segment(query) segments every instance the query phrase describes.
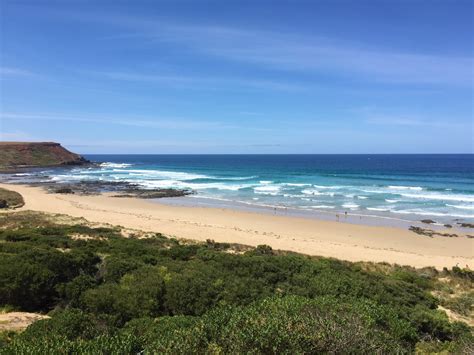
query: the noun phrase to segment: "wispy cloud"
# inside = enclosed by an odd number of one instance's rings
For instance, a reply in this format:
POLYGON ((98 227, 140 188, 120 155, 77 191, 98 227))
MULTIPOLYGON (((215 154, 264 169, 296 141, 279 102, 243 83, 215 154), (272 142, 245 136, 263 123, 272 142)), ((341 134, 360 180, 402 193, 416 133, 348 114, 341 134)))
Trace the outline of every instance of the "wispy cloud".
POLYGON ((21 131, 6 132, 1 129, 0 130, 0 140, 3 141, 29 141, 34 140, 32 136, 25 132, 21 131))
POLYGON ((365 47, 346 42, 325 38, 311 38, 287 34, 268 32, 240 30, 206 27, 180 27, 175 31, 182 36, 176 36, 176 41, 186 42, 196 50, 233 60, 245 61, 275 68, 295 71, 332 72, 342 76, 353 75, 371 76, 374 80, 395 83, 444 84, 472 84, 472 74, 473 58, 450 57, 374 49, 369 46, 365 47))
POLYGON ((179 24, 133 17, 121 16, 98 17, 88 18, 92 21, 100 21, 132 31, 129 35, 123 34, 118 38, 112 37, 108 39, 120 41, 124 46, 131 37, 135 44, 140 38, 152 47, 155 42, 178 43, 182 49, 229 60, 249 63, 266 69, 270 68, 308 73, 330 73, 340 76, 348 76, 387 83, 410 84, 472 85, 473 77, 472 71, 473 65, 473 57, 435 55, 416 52, 405 52, 368 44, 363 45, 328 37, 311 37, 288 33, 217 26, 179 24))
POLYGON ((16 76, 20 76, 27 77, 36 76, 36 74, 24 69, 12 67, 7 67, 3 66, 1 67, 0 68, 0 77, 16 76))
POLYGON ((176 88, 197 89, 195 90, 210 89, 221 90, 227 88, 234 90, 239 88, 250 89, 258 89, 284 91, 298 91, 307 90, 306 86, 302 84, 282 82, 274 80, 270 80, 253 78, 245 78, 219 77, 209 76, 205 77, 185 75, 159 75, 152 73, 124 72, 100 71, 91 71, 90 73, 112 80, 130 81, 153 84, 165 84, 176 88))
POLYGON ((438 120, 428 119, 424 117, 405 115, 377 115, 365 119, 365 123, 379 125, 402 126, 412 127, 451 128, 461 128, 470 129, 469 125, 459 123, 455 122, 450 122, 438 120))
MULTIPOLYGON (((188 54, 199 54, 233 62, 246 63, 262 70, 270 69, 300 73, 304 76, 317 76, 321 74, 367 81, 394 84, 473 86, 473 56, 453 56, 413 51, 409 52, 378 43, 358 43, 337 38, 278 31, 204 24, 196 24, 184 23, 163 18, 127 15, 92 13, 73 13, 65 11, 52 11, 49 15, 85 23, 100 23, 111 30, 111 34, 97 39, 104 41, 114 41, 119 46, 136 48, 138 42, 147 47, 153 47, 159 44, 176 45, 177 49, 188 54)), ((278 83, 255 82, 254 86, 274 86, 278 88, 278 83)), ((253 84, 248 80, 247 85, 253 84)))
POLYGON ((195 119, 192 120, 173 117, 163 118, 164 117, 145 118, 137 116, 121 117, 119 118, 94 114, 85 116, 80 116, 72 114, 65 114, 31 113, 0 113, 0 119, 4 121, 9 120, 16 122, 20 120, 47 121, 83 122, 106 124, 146 128, 153 128, 181 130, 216 129, 233 129, 237 127, 226 123, 215 121, 210 121, 195 119))

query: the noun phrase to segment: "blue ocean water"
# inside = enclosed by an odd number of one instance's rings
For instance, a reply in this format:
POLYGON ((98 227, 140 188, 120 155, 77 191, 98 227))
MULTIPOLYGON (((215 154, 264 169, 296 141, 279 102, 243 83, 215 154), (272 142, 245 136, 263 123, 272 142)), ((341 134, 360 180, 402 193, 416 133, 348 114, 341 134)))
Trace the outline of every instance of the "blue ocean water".
POLYGON ((470 221, 474 220, 474 155, 459 155, 85 155, 90 160, 103 163, 97 167, 49 170, 49 177, 55 181, 88 180, 94 179, 116 181, 121 180, 136 183, 145 188, 189 188, 196 192, 195 196, 216 201, 238 202, 258 206, 274 206, 313 211, 325 211, 367 215, 388 216, 396 218, 432 218, 444 222, 456 219, 470 221))

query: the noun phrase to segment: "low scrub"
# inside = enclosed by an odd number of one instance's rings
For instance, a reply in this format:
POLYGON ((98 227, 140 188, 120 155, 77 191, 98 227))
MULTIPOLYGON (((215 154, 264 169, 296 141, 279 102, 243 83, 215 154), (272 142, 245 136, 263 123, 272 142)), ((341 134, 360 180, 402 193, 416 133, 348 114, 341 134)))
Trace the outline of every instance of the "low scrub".
MULTIPOLYGON (((472 284, 471 271, 458 269, 439 273, 435 271, 374 264, 367 265, 275 252, 269 247, 247 248, 212 242, 197 244, 183 243, 158 234, 143 238, 123 238, 117 228, 94 228, 81 224, 62 225, 43 221, 37 216, 28 224, 22 222, 15 228, 10 227, 13 215, 8 228, 0 230, 0 306, 8 306, 19 310, 48 313, 52 318, 34 323, 20 334, 2 338, 0 353, 136 353, 143 351, 154 353, 342 353, 407 353, 435 347, 463 351, 472 340, 470 327, 460 322, 450 322, 445 313, 437 310, 439 302, 432 294, 440 284, 438 278, 442 276, 460 280, 467 287, 472 284), (228 253, 233 248, 239 248, 239 253, 228 253)), ((456 306, 467 307, 473 298, 456 301, 456 306)))

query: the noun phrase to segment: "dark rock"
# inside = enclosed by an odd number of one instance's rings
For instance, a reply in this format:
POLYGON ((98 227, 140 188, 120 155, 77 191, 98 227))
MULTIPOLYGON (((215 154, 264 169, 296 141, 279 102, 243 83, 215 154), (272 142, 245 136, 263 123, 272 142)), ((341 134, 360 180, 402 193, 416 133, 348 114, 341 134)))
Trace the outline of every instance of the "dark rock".
POLYGON ((443 233, 437 232, 433 230, 414 226, 410 226, 409 229, 409 230, 414 232, 415 233, 433 238, 435 236, 448 237, 452 238, 453 237, 458 237, 458 235, 457 234, 443 233))
POLYGON ((1 199, 0 202, 0 207, 1 209, 6 208, 8 208, 8 204, 6 200, 1 199))
POLYGON ((63 188, 59 188, 54 191, 55 193, 64 194, 74 194, 74 192, 71 188, 67 187, 61 187, 63 188))
POLYGON ((430 219, 424 219, 420 221, 423 223, 428 224, 432 224, 436 223, 436 222, 430 219))
POLYGON ((412 231, 417 234, 422 235, 428 236, 431 237, 433 236, 434 231, 426 229, 419 227, 414 226, 410 226, 409 229, 411 231, 412 231))
POLYGON ((160 189, 146 190, 136 188, 128 189, 122 191, 118 194, 113 197, 132 197, 146 199, 150 199, 170 197, 180 197, 192 194, 192 191, 188 190, 166 189, 160 189))
POLYGON ((474 228, 474 224, 470 223, 457 223, 461 225, 461 227, 466 228, 474 228))
POLYGON ((450 224, 444 224, 444 227, 448 228, 452 228, 452 225, 450 224))
POLYGON ((33 183, 29 184, 32 186, 42 186, 52 193, 54 193, 88 195, 97 195, 101 193, 108 192, 117 193, 112 197, 132 197, 136 198, 149 199, 171 197, 181 197, 195 193, 191 190, 181 189, 143 189, 141 186, 127 182, 121 181, 96 181, 80 181, 72 183, 61 183, 59 186, 58 183, 53 181, 33 183))

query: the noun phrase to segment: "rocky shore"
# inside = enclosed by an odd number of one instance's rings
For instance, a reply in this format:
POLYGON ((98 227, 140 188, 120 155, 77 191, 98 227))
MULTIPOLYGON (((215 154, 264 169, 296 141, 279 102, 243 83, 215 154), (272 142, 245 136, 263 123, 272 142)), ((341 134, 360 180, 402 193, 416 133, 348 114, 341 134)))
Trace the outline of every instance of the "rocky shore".
POLYGON ((112 193, 112 197, 133 197, 145 199, 151 199, 169 197, 180 197, 193 194, 193 191, 184 189, 144 189, 136 184, 125 182, 97 181, 81 181, 74 183, 60 183, 52 181, 46 182, 36 182, 30 183, 27 185, 38 187, 42 187, 50 193, 64 194, 97 195, 103 193, 112 193))

